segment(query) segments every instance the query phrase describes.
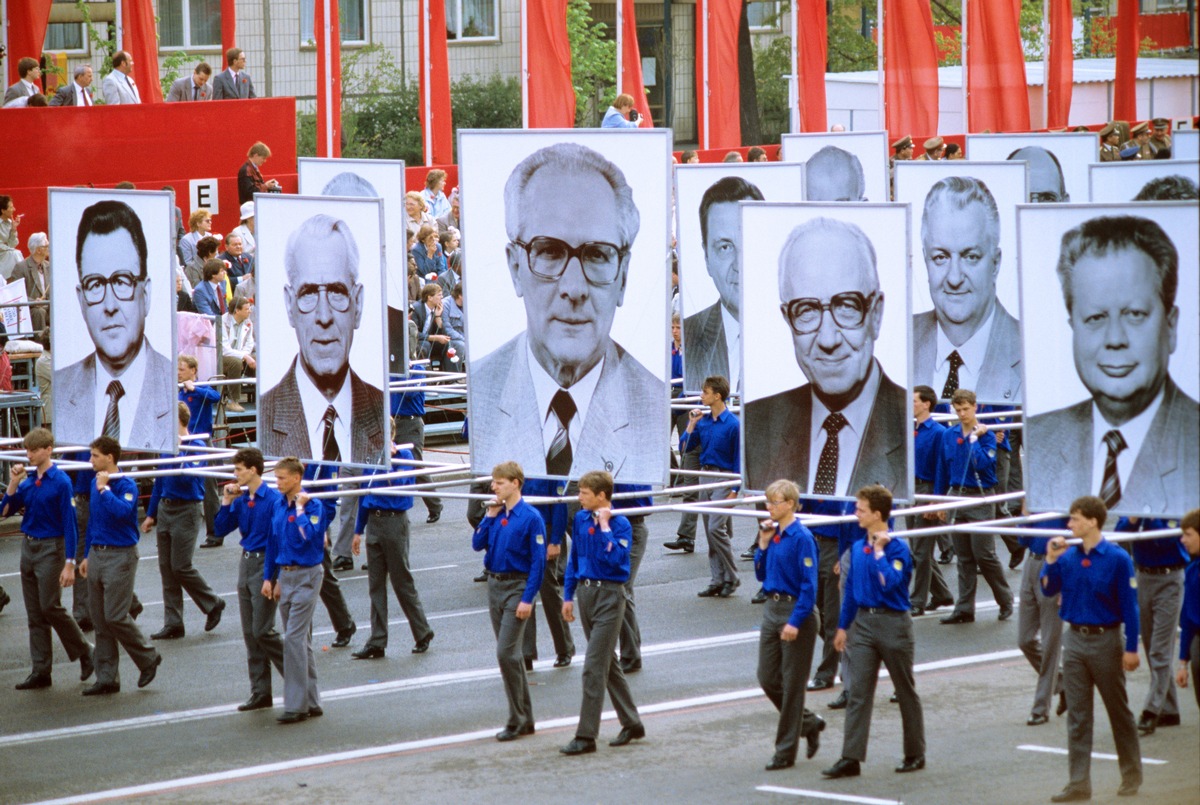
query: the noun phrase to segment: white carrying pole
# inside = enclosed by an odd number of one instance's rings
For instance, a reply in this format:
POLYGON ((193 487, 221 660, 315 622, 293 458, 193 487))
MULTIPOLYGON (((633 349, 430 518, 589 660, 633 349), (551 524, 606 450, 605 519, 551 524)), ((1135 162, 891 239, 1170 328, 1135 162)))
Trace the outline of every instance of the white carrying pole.
POLYGON ((962 95, 962 108, 963 130, 964 134, 970 132, 969 121, 969 88, 967 71, 968 49, 968 38, 967 34, 968 24, 968 0, 962 0, 961 7, 961 28, 960 32, 961 58, 962 65, 961 69, 962 83, 961 91, 962 95))
POLYGON ((702 54, 704 67, 703 76, 702 96, 704 100, 704 113, 703 117, 704 125, 703 140, 701 144, 702 149, 708 150, 710 140, 710 115, 711 99, 709 81, 711 66, 709 59, 709 0, 701 0, 702 14, 702 54))
POLYGON ((528 98, 529 82, 528 43, 527 0, 521 0, 520 7, 520 13, 521 25, 520 30, 521 88, 522 110, 522 128, 529 129, 529 102, 528 98))
POLYGON ((879 129, 887 130, 886 121, 885 61, 884 34, 884 0, 877 0, 877 49, 879 112, 879 129))

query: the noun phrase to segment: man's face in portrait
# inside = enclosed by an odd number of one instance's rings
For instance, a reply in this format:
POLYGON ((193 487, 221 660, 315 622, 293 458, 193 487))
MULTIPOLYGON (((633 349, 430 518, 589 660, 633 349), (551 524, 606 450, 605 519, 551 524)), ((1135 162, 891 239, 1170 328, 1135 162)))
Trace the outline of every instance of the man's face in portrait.
POLYGON ((1034 203, 1048 203, 1069 201, 1060 167, 1045 149, 1037 146, 1018 149, 1009 159, 1027 161, 1029 168, 1029 179, 1030 201, 1034 203))
POLYGON ((840 149, 823 149, 806 162, 806 200, 844 202, 865 200, 859 182, 859 166, 857 158, 853 155, 840 149))
POLYGON ((735 317, 739 315, 740 283, 738 259, 740 246, 740 217, 737 202, 722 202, 711 205, 707 211, 707 234, 705 246, 706 268, 718 291, 723 306, 735 317))
POLYGON ((80 257, 80 280, 76 293, 87 328, 100 359, 112 374, 121 372, 135 359, 141 347, 149 301, 150 279, 143 276, 138 251, 128 230, 120 228, 106 234, 87 234, 80 257))
POLYGON ((284 289, 289 322, 297 335, 300 362, 316 386, 325 391, 336 391, 341 385, 348 367, 353 336, 361 321, 363 289, 349 263, 349 255, 341 237, 333 233, 327 236, 309 236, 295 252, 298 256, 297 264, 289 267, 289 283, 284 289))
POLYGON ((995 223, 990 221, 984 205, 974 202, 961 209, 941 199, 930 208, 923 227, 924 233, 923 249, 930 293, 939 319, 958 325, 966 325, 973 332, 983 325, 992 310, 995 298, 995 283, 1001 255, 995 223))

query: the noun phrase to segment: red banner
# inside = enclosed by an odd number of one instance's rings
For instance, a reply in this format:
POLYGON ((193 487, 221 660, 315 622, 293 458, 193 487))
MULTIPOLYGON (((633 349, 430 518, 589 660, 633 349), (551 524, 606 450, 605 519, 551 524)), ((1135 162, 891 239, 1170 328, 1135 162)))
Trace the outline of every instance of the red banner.
POLYGON ((19 81, 18 63, 21 58, 28 57, 40 59, 48 25, 52 0, 25 0, 25 2, 10 2, 7 7, 9 18, 7 22, 8 80, 5 84, 10 85, 19 81))
POLYGON ((225 70, 229 67, 224 61, 224 53, 236 46, 236 5, 235 0, 221 0, 221 33, 222 53, 220 60, 225 70))
POLYGON ((133 77, 142 103, 163 103, 163 96, 159 75, 157 30, 155 12, 152 0, 125 0, 122 4, 122 49, 132 54, 135 70, 133 77))
POLYGON ((1113 90, 1113 117, 1117 120, 1138 120, 1136 97, 1136 77, 1139 43, 1138 0, 1118 0, 1115 79, 1113 90))
POLYGON ((317 119, 316 124, 317 156, 336 158, 341 157, 341 107, 340 20, 338 0, 314 0, 314 28, 317 50, 317 119), (328 3, 328 27, 326 27, 325 7, 328 3))
POLYGON ((419 93, 419 114, 422 124, 423 142, 429 146, 425 151, 426 165, 453 163, 453 142, 450 77, 449 73, 445 15, 445 0, 420 0, 419 60, 422 66, 419 93), (429 108, 425 107, 427 91, 430 99, 429 108), (426 36, 428 36, 429 54, 426 54, 426 36), (423 30, 428 23, 428 31, 423 30))
POLYGON ((967 73, 969 108, 968 121, 969 131, 1026 131, 1031 127, 1024 59, 1019 21, 1020 0, 968 0, 967 73))
POLYGON ((528 78, 526 87, 529 128, 574 128, 576 103, 571 71, 571 55, 566 26, 566 14, 567 0, 528 0, 527 8, 525 51, 528 65, 528 78))
POLYGON ((919 137, 937 132, 939 107, 937 61, 931 8, 927 0, 884 0, 884 41, 885 125, 892 139, 909 134, 919 137))
POLYGON ((1049 0, 1048 39, 1048 74, 1045 79, 1045 91, 1047 95, 1047 118, 1044 122, 1045 128, 1060 128, 1068 125, 1073 88, 1072 0, 1049 0))
POLYGON ((737 38, 742 4, 723 0, 700 0, 696 6, 696 76, 698 140, 702 148, 733 148, 741 145, 740 118, 740 95, 737 38), (707 73, 707 98, 705 94, 705 77, 707 73), (707 12, 707 28, 704 23, 707 12))
POLYGON ((795 9, 795 27, 793 42, 797 50, 795 56, 798 81, 797 92, 801 132, 824 132, 827 125, 827 108, 825 88, 825 77, 827 58, 827 9, 825 0, 793 0, 795 9))
POLYGON ((637 38, 637 26, 633 0, 620 0, 622 12, 622 52, 620 56, 622 63, 622 81, 618 92, 629 93, 634 99, 635 107, 641 117, 645 119, 645 127, 652 127, 653 125, 645 90, 642 72, 640 50, 637 38))

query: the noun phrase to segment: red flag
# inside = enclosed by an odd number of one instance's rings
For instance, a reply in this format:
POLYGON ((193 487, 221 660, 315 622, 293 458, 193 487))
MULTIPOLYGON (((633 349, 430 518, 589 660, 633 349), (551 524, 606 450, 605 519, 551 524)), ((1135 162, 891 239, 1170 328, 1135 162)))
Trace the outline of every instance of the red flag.
POLYGON ((634 9, 634 0, 620 0, 622 13, 622 52, 620 56, 622 63, 622 81, 618 92, 629 93, 634 99, 635 107, 641 117, 645 119, 645 127, 652 127, 653 123, 650 113, 643 80, 640 51, 637 38, 637 27, 634 9))
POLYGON ((920 136, 936 133, 938 125, 938 87, 937 58, 931 9, 927 0, 884 0, 884 37, 885 125, 892 138, 910 134, 920 136))
POLYGON ((527 0, 525 53, 527 61, 527 74, 526 97, 528 113, 527 128, 573 128, 575 119, 575 97, 571 71, 571 55, 566 26, 567 0, 527 0))
POLYGON ((224 63, 224 53, 230 49, 236 47, 236 7, 235 0, 221 0, 221 26, 222 62, 226 70, 229 64, 224 63))
POLYGON ((740 96, 737 39, 742 3, 725 0, 700 0, 696 6, 696 76, 698 139, 702 149, 739 147, 741 143, 740 120, 740 96), (707 71, 707 98, 705 95, 705 78, 707 71))
POLYGON ((9 74, 7 84, 11 85, 19 80, 18 63, 21 58, 27 57, 40 59, 49 21, 52 0, 26 0, 26 2, 9 3, 7 9, 9 16, 7 23, 8 32, 7 41, 8 55, 7 59, 9 74))
POLYGON ((453 163, 453 148, 451 96, 445 21, 445 0, 420 0, 419 60, 422 66, 419 93, 419 117, 421 118, 426 165, 453 163), (428 57, 426 53, 426 39, 428 39, 428 57), (426 105, 427 93, 429 98, 428 109, 426 105))
POLYGON ((1019 22, 1020 0, 968 0, 967 17, 967 43, 968 125, 970 131, 1029 131, 1030 119, 1024 57, 1019 22))
POLYGON ((341 88, 340 65, 340 33, 338 0, 314 0, 314 30, 317 48, 317 157, 341 157, 341 88), (328 26, 325 22, 328 13, 328 26))
POLYGON ((1116 72, 1113 93, 1113 119, 1134 121, 1138 119, 1136 97, 1136 76, 1140 36, 1138 20, 1138 0, 1118 0, 1116 54, 1116 72))
POLYGON ((152 0, 124 0, 122 7, 122 49, 130 53, 135 66, 134 79, 142 103, 163 103, 163 96, 159 75, 157 25, 152 0))
POLYGON ((1047 94, 1047 118, 1044 124, 1046 128, 1060 128, 1068 125, 1073 86, 1072 0, 1049 0, 1048 41, 1048 61, 1049 67, 1045 82, 1045 90, 1047 94))
POLYGON ((796 48, 795 59, 797 74, 797 95, 801 132, 824 132, 827 126, 825 79, 827 56, 827 9, 825 0, 793 0, 795 11, 795 28, 792 45, 796 48))

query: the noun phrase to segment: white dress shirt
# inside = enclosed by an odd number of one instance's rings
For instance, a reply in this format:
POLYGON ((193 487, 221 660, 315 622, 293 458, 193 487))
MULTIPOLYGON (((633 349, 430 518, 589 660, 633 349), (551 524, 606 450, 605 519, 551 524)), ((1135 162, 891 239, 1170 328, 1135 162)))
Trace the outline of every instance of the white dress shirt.
POLYGON ((87 96, 87 90, 76 82, 72 82, 72 85, 75 92, 75 105, 81 107, 91 105, 91 101, 90 96, 87 96))
MULTIPOLYGON (((556 380, 552 378, 537 361, 527 342, 527 359, 539 412, 543 417, 543 453, 548 453, 559 428, 558 418, 551 409, 551 403, 555 395, 561 388, 556 380)), ((579 443, 584 423, 604 365, 603 357, 595 367, 568 389, 562 389, 569 393, 576 407, 576 413, 569 422, 567 431, 568 439, 573 451, 579 443)))
POLYGON ((117 403, 120 428, 119 442, 124 445, 129 443, 144 382, 146 366, 146 354, 149 348, 148 342, 144 338, 142 346, 131 364, 118 376, 111 375, 100 357, 96 356, 95 387, 93 393, 94 419, 94 427, 97 434, 102 434, 109 403, 107 389, 110 382, 115 379, 120 381, 124 391, 117 403))
POLYGON ((323 454, 324 425, 323 420, 327 408, 331 403, 335 408, 334 434, 339 446, 343 461, 349 461, 351 454, 351 440, 350 419, 352 411, 352 396, 349 370, 340 390, 331 402, 313 383, 298 360, 295 370, 295 375, 307 426, 310 449, 310 457, 315 460, 320 460, 323 454))
MULTIPOLYGON (((852 474, 881 380, 882 371, 877 362, 873 360, 867 380, 857 398, 839 412, 848 420, 838 434, 838 463, 835 495, 853 495, 857 490, 849 489, 852 474)), ((820 456, 829 435, 822 426, 828 416, 832 413, 813 391, 812 419, 810 427, 810 449, 807 493, 812 493, 816 479, 820 456)))
POLYGON ((1135 463, 1156 414, 1164 399, 1164 391, 1160 389, 1153 401, 1144 411, 1116 429, 1108 422, 1093 402, 1092 453, 1093 457, 1091 490, 1098 495, 1102 487, 1105 465, 1109 448, 1103 438, 1109 430, 1118 430, 1128 446, 1117 455, 1118 478, 1123 489, 1127 486, 1135 463))
POLYGON ((229 312, 222 317, 223 339, 223 355, 243 359, 253 353, 255 344, 252 328, 252 322, 249 317, 240 323, 235 321, 233 313, 229 312))
POLYGON ((976 389, 985 357, 995 317, 996 306, 994 305, 986 321, 963 345, 957 347, 951 343, 940 325, 936 329, 936 360, 933 386, 936 394, 940 394, 950 373, 949 355, 956 350, 963 364, 958 369, 959 389, 976 389))

